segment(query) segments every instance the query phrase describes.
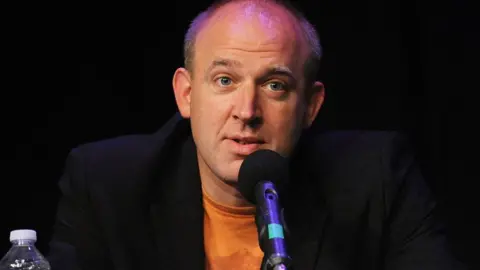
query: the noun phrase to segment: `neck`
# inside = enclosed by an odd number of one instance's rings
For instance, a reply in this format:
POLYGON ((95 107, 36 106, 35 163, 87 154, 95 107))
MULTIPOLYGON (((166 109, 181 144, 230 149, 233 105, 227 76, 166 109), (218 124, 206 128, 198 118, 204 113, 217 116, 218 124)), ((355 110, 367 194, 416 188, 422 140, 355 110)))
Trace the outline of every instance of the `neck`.
POLYGON ((235 186, 226 183, 218 179, 214 179, 201 177, 202 184, 205 191, 214 201, 220 204, 227 206, 238 207, 251 206, 252 204, 245 200, 235 186))
POLYGON ((205 163, 201 161, 202 159, 198 157, 199 165, 199 173, 203 188, 208 195, 217 203, 227 206, 240 207, 249 206, 253 205, 245 199, 243 197, 234 184, 230 184, 216 176, 205 163))

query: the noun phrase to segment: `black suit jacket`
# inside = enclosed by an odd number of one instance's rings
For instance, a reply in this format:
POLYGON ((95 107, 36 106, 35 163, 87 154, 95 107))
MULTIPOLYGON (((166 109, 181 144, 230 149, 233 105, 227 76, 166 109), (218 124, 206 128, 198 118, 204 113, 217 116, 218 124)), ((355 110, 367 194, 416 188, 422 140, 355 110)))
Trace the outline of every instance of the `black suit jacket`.
MULTIPOLYGON (((435 203, 424 182, 408 145, 402 137, 392 132, 339 131, 304 135, 291 159, 291 176, 287 187, 281 195, 286 217, 289 250, 297 270, 384 269, 392 270, 403 269, 461 269, 448 250, 443 228, 435 217, 435 203)), ((81 270, 204 269, 203 217, 202 196, 194 145, 188 121, 176 114, 163 128, 153 135, 131 135, 83 145, 72 150, 67 159, 65 171, 59 183, 62 194, 48 256, 54 270, 81 270)))

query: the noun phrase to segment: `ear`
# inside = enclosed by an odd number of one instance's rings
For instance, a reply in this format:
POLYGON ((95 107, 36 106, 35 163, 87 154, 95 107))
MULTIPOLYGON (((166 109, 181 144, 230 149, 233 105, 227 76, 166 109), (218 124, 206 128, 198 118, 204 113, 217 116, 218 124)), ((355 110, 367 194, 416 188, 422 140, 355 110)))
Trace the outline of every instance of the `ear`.
POLYGON ((304 119, 304 128, 309 128, 312 124, 316 117, 320 109, 323 104, 325 96, 325 91, 323 83, 317 81, 315 82, 314 82, 310 89, 306 89, 307 93, 307 103, 308 101, 307 107, 308 105, 307 110, 304 119))
POLYGON ((191 97, 191 93, 192 85, 190 73, 184 68, 179 68, 175 71, 172 82, 176 101, 180 114, 185 118, 190 118, 191 97))

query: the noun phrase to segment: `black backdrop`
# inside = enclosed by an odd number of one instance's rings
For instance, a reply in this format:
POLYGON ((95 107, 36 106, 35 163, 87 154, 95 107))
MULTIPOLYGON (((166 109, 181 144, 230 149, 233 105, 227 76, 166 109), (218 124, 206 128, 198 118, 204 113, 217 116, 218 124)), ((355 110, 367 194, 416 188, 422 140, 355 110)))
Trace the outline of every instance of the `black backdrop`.
MULTIPOLYGON (((86 142, 132 133, 154 132, 176 111, 171 85, 174 69, 182 64, 182 39, 189 22, 197 12, 208 5, 210 1, 176 1, 160 5, 104 4, 83 3, 65 5, 29 4, 5 9, 8 20, 2 40, 7 47, 2 54, 4 72, 0 103, 2 119, 2 185, 0 197, 3 209, 0 221, 0 253, 4 254, 9 248, 8 236, 10 230, 18 228, 34 228, 39 234, 38 247, 46 254, 59 194, 57 182, 62 172, 64 159, 71 148, 86 142)), ((319 0, 299 3, 319 31, 324 51, 324 57, 320 77, 327 87, 327 100, 314 127, 320 129, 380 129, 399 130, 409 134, 417 150, 428 182, 443 207, 449 224, 452 246, 463 261, 476 262, 479 223, 475 218, 479 212, 474 183, 479 180, 474 161, 478 160, 477 126, 478 100, 474 95, 479 88, 475 77, 479 58, 479 22, 472 4, 462 0, 428 1, 374 0, 319 0)))

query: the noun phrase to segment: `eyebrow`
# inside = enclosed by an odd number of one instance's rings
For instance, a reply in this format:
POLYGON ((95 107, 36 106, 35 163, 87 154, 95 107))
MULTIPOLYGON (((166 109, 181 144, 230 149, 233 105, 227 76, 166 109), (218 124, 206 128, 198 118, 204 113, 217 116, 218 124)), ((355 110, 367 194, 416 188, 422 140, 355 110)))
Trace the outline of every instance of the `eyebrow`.
POLYGON ((292 80, 296 81, 295 77, 291 69, 285 66, 275 66, 268 68, 262 77, 268 77, 274 75, 281 75, 289 77, 292 80))
POLYGON ((213 69, 220 66, 225 67, 239 67, 243 65, 239 62, 239 61, 227 59, 219 58, 221 59, 215 59, 210 65, 207 69, 205 74, 209 74, 213 69))

